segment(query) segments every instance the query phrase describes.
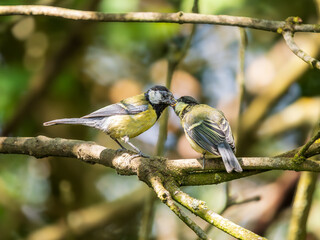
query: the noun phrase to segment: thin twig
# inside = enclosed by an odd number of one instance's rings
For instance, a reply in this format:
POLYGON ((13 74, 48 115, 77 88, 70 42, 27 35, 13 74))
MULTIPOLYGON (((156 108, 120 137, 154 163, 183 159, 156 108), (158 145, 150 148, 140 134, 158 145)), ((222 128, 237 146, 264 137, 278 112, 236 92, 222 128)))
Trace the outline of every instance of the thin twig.
MULTIPOLYGON (((88 11, 75 10, 63 8, 37 5, 18 5, 14 6, 0 6, 0 15, 4 16, 13 15, 23 15, 46 16, 58 17, 67 19, 76 20, 107 22, 161 22, 182 24, 186 23, 203 24, 211 24, 244 27, 261 30, 277 32, 278 29, 284 27, 287 23, 284 21, 273 21, 269 20, 245 17, 241 17, 222 15, 212 15, 189 13, 180 12, 174 13, 137 12, 132 12, 119 14, 88 11)), ((293 27, 294 32, 320 32, 320 24, 300 24, 293 27)))
POLYGON ((286 30, 285 29, 282 33, 283 37, 291 51, 297 56, 314 68, 320 69, 320 61, 312 57, 305 52, 301 49, 298 46, 295 42, 293 37, 294 35, 294 33, 290 31, 286 30))
MULTIPOLYGON (((252 100, 243 113, 240 120, 241 128, 239 128, 240 132, 238 137, 237 148, 237 153, 240 155, 246 154, 245 150, 250 148, 251 145, 256 142, 256 136, 257 130, 263 121, 263 120, 272 107, 277 102, 279 98, 285 94, 290 86, 299 79, 299 77, 307 71, 309 66, 299 59, 293 56, 287 59, 288 60, 280 69, 274 77, 268 87, 259 95, 252 100)), ((311 39, 310 42, 311 50, 314 55, 318 52, 319 48, 319 44, 315 41, 311 39)))
POLYGON ((320 129, 303 147, 299 150, 297 154, 295 154, 293 161, 295 161, 297 163, 301 163, 306 160, 305 154, 306 152, 314 142, 320 138, 320 129))
MULTIPOLYGON (((225 190, 226 200, 225 205, 221 211, 218 213, 221 215, 223 215, 226 210, 230 207, 235 205, 239 205, 256 201, 258 201, 260 200, 260 196, 255 196, 241 200, 235 200, 235 199, 230 193, 230 182, 226 182, 225 186, 225 190)), ((213 225, 210 224, 206 227, 205 232, 207 233, 212 229, 213 225)))

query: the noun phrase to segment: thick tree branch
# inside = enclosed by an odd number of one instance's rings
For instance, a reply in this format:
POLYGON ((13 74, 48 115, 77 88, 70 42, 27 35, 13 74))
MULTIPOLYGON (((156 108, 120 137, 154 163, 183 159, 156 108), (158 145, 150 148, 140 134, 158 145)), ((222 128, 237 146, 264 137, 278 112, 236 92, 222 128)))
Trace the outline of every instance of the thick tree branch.
MULTIPOLYGON (((139 157, 131 158, 135 153, 129 151, 108 149, 93 142, 89 142, 77 140, 70 140, 58 138, 49 138, 41 135, 37 137, 0 137, 0 153, 11 154, 23 154, 41 158, 51 156, 76 158, 89 163, 98 163, 113 168, 121 175, 137 175, 144 180, 144 176, 154 169, 164 174, 173 176, 180 185, 194 185, 215 184, 256 174, 262 171, 275 169, 301 171, 307 171, 320 172, 320 162, 307 159, 301 164, 295 164, 292 160, 294 154, 298 152, 299 148, 275 157, 238 158, 245 172, 241 173, 226 173, 222 161, 218 158, 207 161, 205 170, 203 169, 200 160, 194 159, 188 159, 170 160, 158 157, 146 158, 139 157)), ((314 143, 305 154, 305 158, 320 154, 320 143, 314 143)))
MULTIPOLYGON (((58 17, 67 19, 76 20, 107 22, 160 22, 184 24, 185 23, 208 24, 224 25, 231 26, 246 27, 261 30, 277 32, 278 28, 282 28, 286 25, 286 21, 275 21, 253 18, 222 15, 212 15, 189 13, 180 12, 174 13, 135 12, 118 14, 110 13, 105 13, 90 11, 85 11, 68 9, 57 7, 34 5, 18 5, 14 6, 0 6, 0 15, 4 16, 13 15, 23 15, 46 16, 58 17)), ((293 26, 293 32, 320 32, 320 24, 300 24, 293 26)))
MULTIPOLYGON (((98 163, 108 167, 114 168, 119 174, 126 175, 137 175, 141 181, 143 181, 153 188, 160 199, 192 229, 203 239, 207 239, 207 237, 201 228, 200 228, 181 211, 171 198, 177 201, 198 216, 231 235, 240 239, 256 239, 262 239, 261 237, 231 222, 210 210, 199 200, 194 199, 181 191, 177 185, 192 185, 215 184, 255 174, 272 169, 281 169, 303 171, 320 171, 320 163, 312 160, 307 160, 301 164, 295 164, 292 160, 294 154, 300 149, 296 149, 274 158, 241 158, 239 159, 245 171, 241 174, 237 173, 229 174, 225 172, 222 162, 219 158, 212 160, 207 160, 206 169, 202 169, 202 165, 196 159, 176 160, 170 160, 158 157, 146 158, 137 157, 133 158, 134 153, 126 151, 108 149, 95 143, 76 140, 70 140, 57 138, 53 139, 42 136, 32 138, 4 137, 0 137, 0 153, 13 154, 24 154, 40 158, 49 156, 68 157, 76 158, 89 163, 98 163)), ((311 146, 305 154, 306 157, 320 153, 320 143, 316 143, 311 146)))

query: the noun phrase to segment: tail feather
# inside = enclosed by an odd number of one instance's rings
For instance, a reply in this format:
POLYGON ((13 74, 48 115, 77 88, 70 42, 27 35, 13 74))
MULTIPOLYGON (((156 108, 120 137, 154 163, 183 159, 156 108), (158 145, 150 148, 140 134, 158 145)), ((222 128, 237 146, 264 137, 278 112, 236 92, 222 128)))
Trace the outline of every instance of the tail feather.
POLYGON ((77 118, 67 118, 63 119, 58 119, 50 121, 43 123, 44 126, 49 126, 63 124, 68 124, 83 125, 93 127, 95 127, 96 123, 96 121, 91 120, 87 119, 77 118))
POLYGON ((231 148, 227 142, 223 142, 218 145, 218 150, 221 156, 225 166, 227 172, 229 173, 233 171, 234 170, 237 172, 241 172, 243 171, 240 165, 231 148))

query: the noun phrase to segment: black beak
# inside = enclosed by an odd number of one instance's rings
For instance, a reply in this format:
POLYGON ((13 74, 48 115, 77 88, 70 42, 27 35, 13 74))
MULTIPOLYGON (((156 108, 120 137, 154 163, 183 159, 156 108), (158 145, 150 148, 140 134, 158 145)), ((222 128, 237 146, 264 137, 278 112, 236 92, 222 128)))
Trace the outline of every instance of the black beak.
POLYGON ((176 103, 177 105, 177 100, 173 97, 171 98, 170 99, 169 103, 171 107, 175 107, 176 103))

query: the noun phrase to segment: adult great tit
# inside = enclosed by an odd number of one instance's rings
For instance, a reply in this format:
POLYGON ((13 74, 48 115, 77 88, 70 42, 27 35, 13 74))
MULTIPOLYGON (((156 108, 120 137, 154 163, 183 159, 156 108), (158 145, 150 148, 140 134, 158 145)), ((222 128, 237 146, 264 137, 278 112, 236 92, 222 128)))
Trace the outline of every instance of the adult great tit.
POLYGON ((189 96, 183 96, 177 100, 177 103, 172 105, 176 113, 179 117, 187 139, 194 150, 203 154, 203 160, 205 159, 205 155, 208 154, 221 155, 224 164, 227 172, 229 173, 234 170, 237 172, 242 172, 242 169, 237 159, 234 154, 235 150, 235 145, 230 126, 223 113, 220 111, 204 104, 200 104, 193 98, 189 96))
POLYGON ((154 86, 142 94, 131 97, 123 100, 118 103, 112 104, 100 109, 80 118, 69 118, 53 120, 43 124, 44 126, 48 126, 60 124, 72 124, 88 126, 99 129, 107 134, 123 149, 125 149, 119 141, 121 140, 128 144, 142 156, 144 156, 140 150, 129 141, 129 139, 137 136, 144 132, 153 126, 163 111, 166 107, 175 103, 176 101, 172 93, 164 86, 154 86))

